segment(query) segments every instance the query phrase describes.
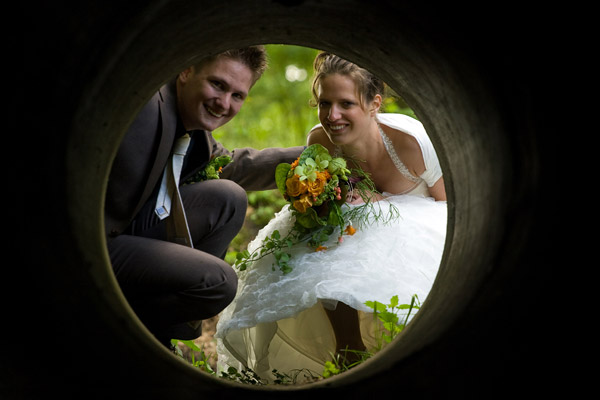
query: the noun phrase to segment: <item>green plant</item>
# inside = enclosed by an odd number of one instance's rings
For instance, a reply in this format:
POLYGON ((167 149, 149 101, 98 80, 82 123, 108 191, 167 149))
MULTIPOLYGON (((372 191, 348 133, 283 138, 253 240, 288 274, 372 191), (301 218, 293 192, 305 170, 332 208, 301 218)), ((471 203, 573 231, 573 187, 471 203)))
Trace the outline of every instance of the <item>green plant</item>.
POLYGON ((365 305, 373 309, 374 318, 376 318, 382 323, 381 336, 382 341, 379 346, 380 348, 383 344, 383 341, 389 343, 403 330, 408 322, 409 317, 412 311, 420 308, 420 302, 417 295, 415 293, 411 298, 410 304, 399 304, 399 300, 397 295, 392 297, 389 304, 385 304, 375 301, 369 301, 365 302, 365 305), (408 310, 402 321, 398 315, 398 310, 408 310))
POLYGON ((381 328, 378 333, 380 339, 377 347, 371 351, 361 351, 349 349, 344 350, 346 357, 344 357, 339 353, 332 357, 332 361, 327 361, 324 365, 322 377, 327 378, 344 372, 354 367, 363 363, 377 353, 383 346, 383 342, 390 343, 404 328, 408 322, 409 317, 412 311, 420 308, 420 303, 416 294, 411 297, 411 304, 399 304, 399 300, 397 295, 392 297, 389 304, 385 304, 375 301, 368 301, 364 304, 373 309, 373 314, 375 318, 381 322, 381 328), (408 310, 401 321, 398 315, 398 310, 408 310), (348 363, 347 359, 355 360, 348 363), (348 357, 349 353, 353 357, 348 357))
MULTIPOLYGON (((321 375, 306 369, 295 369, 286 374, 273 368, 272 373, 274 377, 273 384, 278 385, 289 385, 296 384, 301 376, 304 382, 313 382, 338 375, 365 362, 377 353, 383 346, 383 342, 390 343, 405 327, 412 312, 420 308, 420 302, 416 294, 411 297, 411 304, 399 304, 398 296, 393 296, 388 304, 381 303, 376 301, 368 301, 364 303, 373 310, 374 317, 381 322, 380 329, 381 340, 377 347, 371 351, 362 351, 346 349, 343 353, 347 356, 343 357, 340 353, 332 356, 332 360, 324 363, 321 375), (408 310, 401 320, 398 314, 399 310, 408 310)), ((213 375, 217 375, 208 362, 210 357, 207 357, 202 348, 197 346, 193 341, 173 339, 171 342, 174 346, 178 355, 184 359, 183 353, 177 345, 180 341, 191 350, 191 365, 213 375), (200 358, 196 359, 195 352, 199 353, 200 358)), ((220 378, 251 385, 269 385, 268 381, 259 376, 254 370, 246 368, 239 371, 231 366, 225 371, 221 371, 220 378)))
POLYGON ((335 375, 337 375, 347 371, 363 363, 372 357, 375 353, 374 352, 348 349, 343 350, 343 351, 332 356, 332 361, 325 362, 322 374, 322 378, 325 379, 335 375))
POLYGON ((202 347, 197 346, 193 341, 189 340, 184 340, 172 339, 171 342, 174 347, 176 354, 182 358, 185 358, 182 351, 178 346, 178 342, 182 343, 191 350, 191 365, 201 370, 211 374, 215 374, 215 372, 210 365, 209 360, 210 357, 206 356, 202 347), (195 353, 199 353, 199 357, 197 360, 195 353))

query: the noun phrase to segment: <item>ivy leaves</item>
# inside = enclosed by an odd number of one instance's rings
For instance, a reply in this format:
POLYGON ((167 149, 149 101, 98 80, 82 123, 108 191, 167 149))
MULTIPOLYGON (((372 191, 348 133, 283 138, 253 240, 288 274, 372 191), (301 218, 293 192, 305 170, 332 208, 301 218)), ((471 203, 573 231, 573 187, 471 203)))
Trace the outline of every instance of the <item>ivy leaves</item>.
MULTIPOLYGON (((249 265, 261 258, 272 253, 275 258, 275 263, 284 274, 291 272, 293 268, 288 264, 292 255, 284 250, 291 247, 295 244, 294 239, 296 235, 292 232, 284 237, 282 238, 280 233, 278 230, 274 230, 272 234, 265 239, 262 246, 251 254, 248 250, 240 251, 236 256, 235 266, 241 271, 246 270, 249 265)), ((275 268, 273 265, 273 271, 275 268)))

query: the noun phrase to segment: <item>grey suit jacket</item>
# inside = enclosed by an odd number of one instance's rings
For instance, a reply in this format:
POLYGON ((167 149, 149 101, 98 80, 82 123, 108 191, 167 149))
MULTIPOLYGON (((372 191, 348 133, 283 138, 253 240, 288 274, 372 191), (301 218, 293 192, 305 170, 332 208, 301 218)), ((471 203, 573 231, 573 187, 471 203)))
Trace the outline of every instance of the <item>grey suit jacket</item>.
MULTIPOLYGON (((142 109, 130 127, 123 140, 112 166, 108 184, 105 205, 105 230, 108 239, 119 235, 126 229, 142 206, 154 197, 164 169, 172 150, 176 137, 184 131, 177 114, 175 81, 162 87, 142 109)), ((202 131, 194 131, 180 182, 183 182, 205 166, 213 156, 230 155, 234 161, 224 168, 220 178, 233 180, 247 190, 262 190, 275 188, 274 175, 275 167, 282 162, 291 162, 297 158, 302 150, 302 146, 287 148, 272 148, 261 150, 242 148, 229 151, 214 139, 210 132, 202 131)))

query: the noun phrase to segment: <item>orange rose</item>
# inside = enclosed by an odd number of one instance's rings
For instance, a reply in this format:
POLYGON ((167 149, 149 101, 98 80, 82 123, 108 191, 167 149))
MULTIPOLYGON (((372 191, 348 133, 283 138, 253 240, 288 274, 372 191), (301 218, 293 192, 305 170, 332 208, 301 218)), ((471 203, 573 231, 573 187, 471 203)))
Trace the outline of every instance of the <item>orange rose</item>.
POLYGON ((293 202, 293 207, 298 211, 302 213, 304 213, 308 208, 312 206, 312 202, 309 195, 305 194, 299 199, 293 202))
POLYGON ((325 181, 329 180, 331 178, 331 174, 326 170, 325 170, 321 172, 319 171, 318 170, 317 175, 322 177, 325 181))
POLYGON ((299 196, 307 191, 307 186, 306 181, 299 181, 299 175, 294 175, 293 177, 286 180, 286 187, 288 195, 295 197, 299 196))
POLYGON ((327 171, 321 172, 317 171, 317 179, 313 182, 308 182, 308 192, 316 197, 322 193, 327 182, 327 181, 331 176, 327 171))

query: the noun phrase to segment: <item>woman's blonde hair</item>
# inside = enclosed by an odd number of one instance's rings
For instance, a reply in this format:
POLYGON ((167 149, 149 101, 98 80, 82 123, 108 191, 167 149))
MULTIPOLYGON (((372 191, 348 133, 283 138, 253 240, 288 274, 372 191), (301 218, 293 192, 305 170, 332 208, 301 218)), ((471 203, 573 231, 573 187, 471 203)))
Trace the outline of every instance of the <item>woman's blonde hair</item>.
POLYGON ((315 107, 318 103, 318 99, 317 88, 322 79, 328 75, 337 74, 348 76, 353 80, 357 88, 362 105, 371 102, 377 94, 384 96, 385 86, 384 82, 365 69, 338 56, 327 52, 321 52, 316 57, 313 65, 314 69, 314 73, 311 90, 314 98, 311 104, 315 107))

